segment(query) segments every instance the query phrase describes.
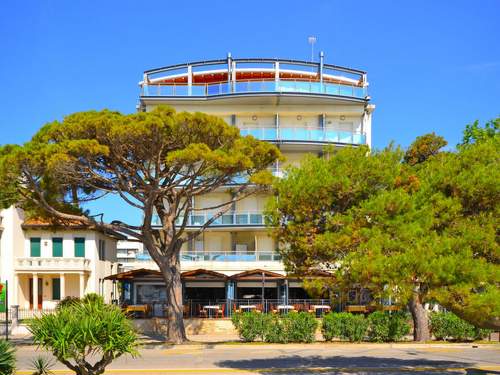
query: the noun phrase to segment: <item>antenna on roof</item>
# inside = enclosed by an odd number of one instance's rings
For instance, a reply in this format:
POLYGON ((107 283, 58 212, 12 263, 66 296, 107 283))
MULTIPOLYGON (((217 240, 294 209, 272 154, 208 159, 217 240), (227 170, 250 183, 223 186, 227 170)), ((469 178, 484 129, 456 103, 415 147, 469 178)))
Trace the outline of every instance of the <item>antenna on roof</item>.
POLYGON ((314 62, 314 44, 316 43, 317 39, 315 36, 309 36, 308 38, 308 42, 311 46, 311 62, 314 62))

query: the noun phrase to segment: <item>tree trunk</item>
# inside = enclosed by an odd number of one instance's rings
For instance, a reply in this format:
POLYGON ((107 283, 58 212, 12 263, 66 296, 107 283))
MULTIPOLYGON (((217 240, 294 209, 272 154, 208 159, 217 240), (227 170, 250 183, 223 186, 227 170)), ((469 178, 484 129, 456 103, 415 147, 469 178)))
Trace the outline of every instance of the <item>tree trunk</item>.
POLYGON ((414 331, 414 341, 426 341, 430 340, 430 333, 427 312, 424 307, 421 301, 421 298, 418 292, 415 292, 408 305, 413 319, 414 331))
POLYGON ((160 267, 166 285, 167 293, 167 306, 166 310, 167 326, 167 338, 169 342, 178 344, 188 341, 185 330, 183 319, 183 303, 182 288, 180 266, 180 248, 175 250, 171 258, 169 264, 165 264, 160 267))

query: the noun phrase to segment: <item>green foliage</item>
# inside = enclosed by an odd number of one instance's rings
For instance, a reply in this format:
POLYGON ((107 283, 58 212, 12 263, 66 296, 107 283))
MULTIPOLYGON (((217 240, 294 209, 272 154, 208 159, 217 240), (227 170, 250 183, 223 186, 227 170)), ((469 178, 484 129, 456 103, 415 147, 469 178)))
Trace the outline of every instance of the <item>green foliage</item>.
POLYGON ((311 314, 300 312, 291 312, 285 315, 265 314, 254 312, 246 312, 233 314, 232 321, 240 336, 245 341, 254 341, 259 339, 265 342, 274 343, 283 343, 296 342, 309 343, 315 341, 315 334, 318 323, 316 319, 311 314))
POLYGON ((460 318, 456 315, 450 312, 435 312, 430 315, 431 330, 436 339, 441 340, 445 340, 466 341, 482 339, 486 337, 492 331, 478 328, 460 318))
POLYGON ((325 340, 330 341, 335 337, 352 342, 360 342, 365 338, 369 325, 369 320, 365 318, 365 316, 361 314, 354 314, 343 312, 339 313, 331 313, 324 315, 322 323, 322 333, 325 340))
POLYGON ((254 341, 258 339, 262 339, 263 335, 263 328, 265 324, 264 321, 268 315, 254 312, 244 312, 242 313, 234 313, 232 317, 232 322, 239 334, 241 338, 245 341, 250 342, 254 341))
POLYGON ((67 296, 61 300, 57 303, 56 309, 58 310, 62 308, 77 304, 82 301, 79 299, 81 298, 71 296, 67 296))
POLYGON ((463 137, 462 142, 459 146, 467 146, 478 142, 482 142, 489 139, 499 136, 500 132, 500 117, 498 117, 490 121, 485 124, 482 128, 477 120, 472 123, 467 125, 463 133, 463 137))
MULTIPOLYGON (((0 147, 0 208, 15 204, 23 208, 29 216, 43 216, 58 225, 77 223, 122 232, 145 243, 164 275, 173 273, 172 277, 165 276, 167 285, 180 274, 178 264, 172 264, 172 254, 178 254, 183 244, 192 238, 184 233, 192 210, 193 197, 212 192, 233 182, 236 177, 246 176, 248 180, 235 187, 225 202, 211 211, 211 219, 201 225, 198 231, 202 231, 231 207, 233 203, 270 186, 274 178, 266 168, 281 157, 278 148, 269 142, 260 141, 250 136, 242 137, 238 129, 225 123, 221 118, 201 113, 177 113, 172 108, 159 105, 149 112, 141 112, 127 115, 107 110, 75 113, 64 118, 62 122, 56 121, 45 125, 24 146, 12 145, 0 147), (112 223, 99 222, 81 209, 81 204, 100 199, 107 194, 114 194, 126 203, 142 212, 143 224, 135 226, 117 221, 112 223), (152 227, 152 221, 155 214, 162 225, 152 227)), ((186 339, 183 325, 181 300, 172 297, 180 292, 180 282, 167 289, 176 305, 169 305, 168 333, 170 341, 181 342, 186 339)))
MULTIPOLYGON (((324 158, 309 158, 298 168, 290 168, 285 178, 275 182, 274 186, 277 198, 271 201, 268 208, 268 222, 277 240, 282 244, 280 251, 288 271, 298 275, 311 276, 311 270, 329 268, 333 274, 332 278, 320 278, 314 285, 316 290, 321 290, 321 284, 328 288, 348 289, 354 284, 369 288, 375 299, 391 297, 402 306, 411 300, 423 304, 434 300, 467 320, 485 328, 500 329, 500 248, 498 233, 500 213, 500 137, 491 137, 451 152, 438 152, 444 143, 441 137, 429 135, 418 139, 406 155, 406 163, 401 150, 392 147, 367 154, 367 149, 342 149, 324 158)), ((415 323, 422 323, 423 316, 414 315, 415 323)))
POLYGON ((33 319, 28 323, 28 327, 33 336, 34 343, 51 352, 57 359, 79 375, 100 375, 112 361, 124 354, 137 355, 137 336, 131 323, 122 312, 119 307, 105 304, 102 299, 93 296, 60 307, 55 313, 42 315, 33 319))
POLYGON ((53 373, 51 370, 54 365, 54 362, 50 359, 42 356, 38 356, 32 360, 31 364, 33 372, 32 375, 52 375, 53 373))
POLYGON ((415 165, 427 161, 431 157, 437 155, 443 147, 447 146, 447 142, 442 136, 438 136, 434 133, 430 133, 422 136, 417 137, 416 139, 409 147, 406 151, 404 157, 404 161, 410 165, 415 165))
POLYGON ((15 350, 13 346, 9 342, 4 340, 0 340, 0 374, 5 375, 10 375, 15 373, 16 358, 15 357, 15 350))
POLYGON ((387 312, 377 311, 371 314, 368 317, 370 324, 368 334, 370 341, 381 342, 391 342, 400 341, 405 336, 410 333, 410 325, 408 322, 410 318, 406 312, 387 312))

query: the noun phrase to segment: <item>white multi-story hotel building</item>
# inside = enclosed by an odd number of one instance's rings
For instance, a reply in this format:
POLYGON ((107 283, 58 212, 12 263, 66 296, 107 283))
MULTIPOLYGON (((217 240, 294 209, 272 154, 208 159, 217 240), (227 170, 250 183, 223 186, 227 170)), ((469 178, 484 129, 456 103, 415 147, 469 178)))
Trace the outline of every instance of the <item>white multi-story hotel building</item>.
MULTIPOLYGON (((319 62, 276 59, 237 59, 228 55, 227 59, 180 64, 146 71, 140 84, 141 90, 139 110, 148 111, 161 104, 172 106, 178 111, 203 112, 221 117, 229 124, 239 128, 242 135, 250 135, 277 145, 286 158, 285 162, 271 166, 274 174, 281 176, 287 165, 298 165, 307 154, 322 155, 325 145, 339 148, 371 144, 371 119, 374 108, 370 101, 366 71, 325 64, 321 53, 319 62)), ((253 195, 234 204, 232 210, 218 219, 197 239, 182 248, 181 267, 184 275, 184 299, 238 299, 253 295, 262 297, 262 289, 266 298, 279 299, 284 292, 287 298, 304 298, 305 294, 299 280, 287 280, 283 265, 277 252, 277 244, 264 225, 263 213, 268 195, 253 195)), ((161 299, 162 286, 141 270, 135 274, 135 283, 126 296, 132 304, 161 299)), ((215 206, 230 199, 230 185, 225 189, 194 198, 194 208, 199 209, 215 206)), ((213 212, 201 210, 189 217, 189 228, 196 229, 211 217, 213 212)), ((142 258, 141 268, 155 268, 154 264, 142 258)))

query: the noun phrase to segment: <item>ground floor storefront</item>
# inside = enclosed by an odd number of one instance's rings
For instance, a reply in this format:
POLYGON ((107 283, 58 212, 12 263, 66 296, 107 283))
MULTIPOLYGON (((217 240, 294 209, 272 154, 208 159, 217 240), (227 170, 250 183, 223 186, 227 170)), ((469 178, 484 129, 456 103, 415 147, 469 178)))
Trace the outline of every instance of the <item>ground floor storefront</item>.
MULTIPOLYGON (((361 288, 354 288, 341 295, 337 291, 334 295, 328 291, 319 296, 312 296, 304 289, 302 281, 298 278, 260 269, 256 269, 242 272, 229 276, 218 272, 202 269, 198 269, 181 273, 183 292, 183 309, 185 318, 226 318, 237 312, 253 311, 265 313, 286 313, 291 311, 308 312, 320 317, 325 313, 332 311, 346 311, 362 313, 370 312, 369 303, 371 299, 369 292, 361 288)), ((126 312, 135 317, 164 317, 168 304, 165 285, 159 271, 142 269, 120 273, 107 278, 118 284, 121 291, 119 301, 126 312)), ((319 275, 324 278, 328 275, 319 275)))

